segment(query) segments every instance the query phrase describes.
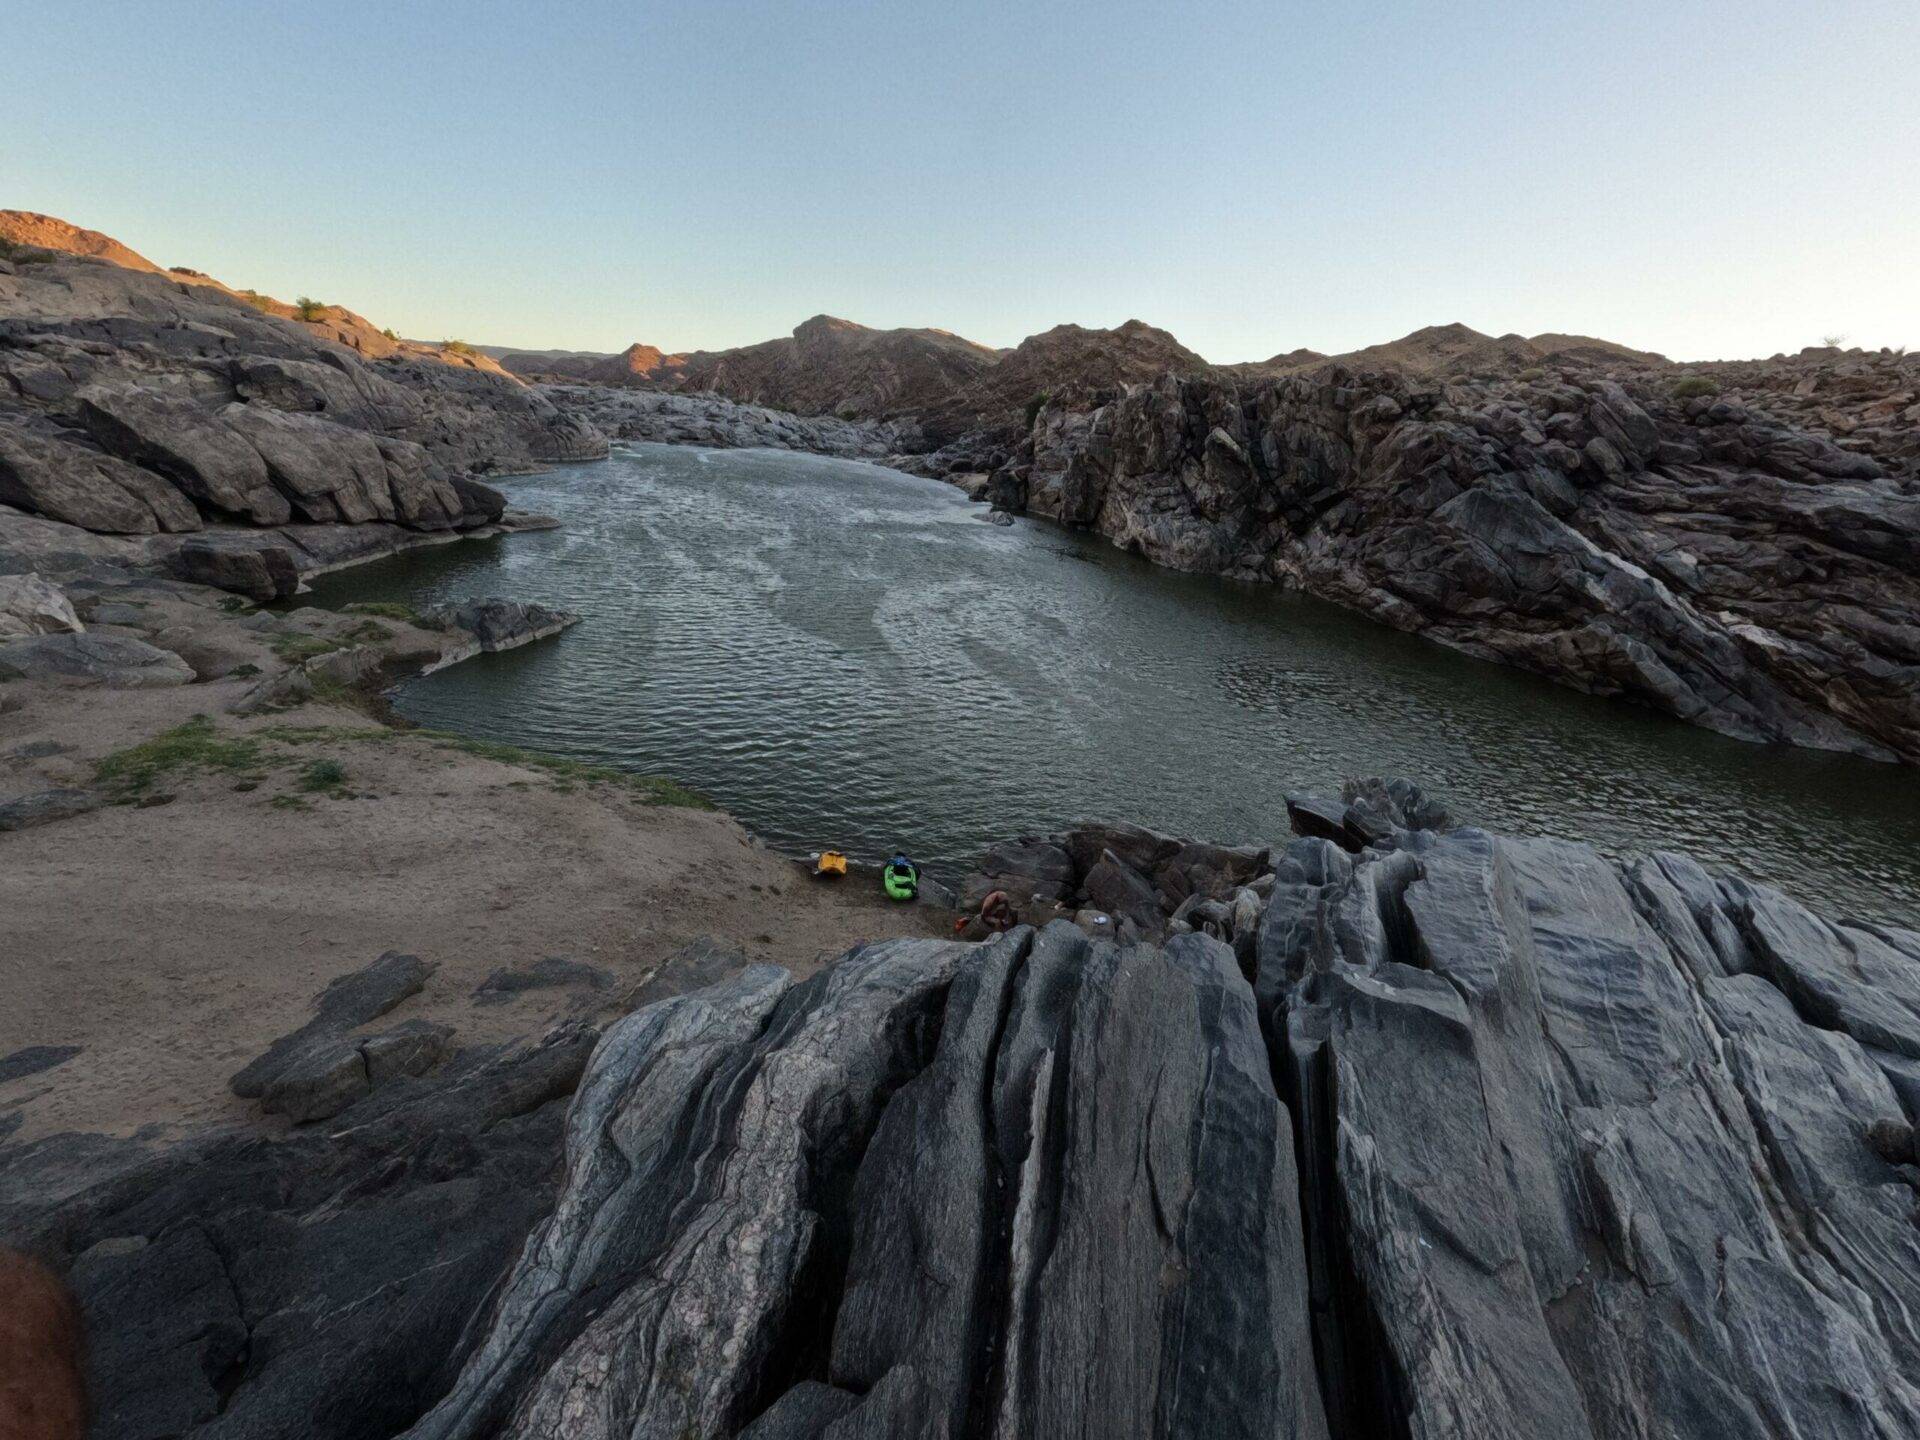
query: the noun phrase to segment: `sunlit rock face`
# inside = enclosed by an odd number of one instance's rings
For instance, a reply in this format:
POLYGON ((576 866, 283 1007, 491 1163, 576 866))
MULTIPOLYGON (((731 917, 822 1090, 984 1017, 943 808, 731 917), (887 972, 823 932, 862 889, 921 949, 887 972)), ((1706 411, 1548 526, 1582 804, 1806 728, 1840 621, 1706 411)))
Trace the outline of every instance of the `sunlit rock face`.
POLYGON ((487 505, 460 485, 473 472, 515 471, 606 454, 605 438, 483 358, 389 339, 349 312, 323 306, 313 323, 302 323, 288 306, 231 291, 206 278, 117 261, 114 248, 77 254, 16 248, 0 262, 0 503, 96 532, 135 535, 190 532, 218 522, 248 525, 388 523, 419 531, 460 530, 490 523, 487 505))

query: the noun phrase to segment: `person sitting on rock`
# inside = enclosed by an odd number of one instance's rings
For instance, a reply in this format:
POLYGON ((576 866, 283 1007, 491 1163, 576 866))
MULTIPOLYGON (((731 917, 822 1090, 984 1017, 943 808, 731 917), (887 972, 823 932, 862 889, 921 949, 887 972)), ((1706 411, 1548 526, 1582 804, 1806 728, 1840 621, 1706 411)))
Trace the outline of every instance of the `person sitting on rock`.
POLYGON ((981 921, 987 930, 994 933, 1002 933, 1012 928, 1018 921, 1009 896, 1004 890, 995 890, 986 896, 982 903, 979 914, 981 921))
POLYGON ((883 887, 889 898, 898 901, 911 901, 918 895, 919 879, 917 869, 909 858, 903 853, 897 852, 884 868, 882 876, 883 887))
POLYGON ((977 911, 958 920, 955 925, 955 932, 963 939, 977 942, 1011 929, 1018 921, 1018 917, 1005 890, 994 890, 985 897, 977 911))

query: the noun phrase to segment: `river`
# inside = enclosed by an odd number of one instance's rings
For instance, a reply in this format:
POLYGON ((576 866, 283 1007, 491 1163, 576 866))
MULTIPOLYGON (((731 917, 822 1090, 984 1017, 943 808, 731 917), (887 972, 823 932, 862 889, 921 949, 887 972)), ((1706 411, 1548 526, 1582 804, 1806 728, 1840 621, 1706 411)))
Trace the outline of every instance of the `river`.
POLYGON ((1622 703, 1597 699, 1391 631, 1326 604, 1275 590, 1161 571, 1092 537, 1033 522, 995 528, 952 487, 870 465, 787 453, 633 445, 603 463, 566 467, 512 484, 512 503, 561 518, 561 530, 446 546, 321 578, 314 603, 394 599, 420 605, 494 594, 578 610, 586 622, 558 639, 457 666, 403 686, 396 708, 419 723, 676 778, 707 793, 777 847, 799 852, 831 845, 871 859, 900 847, 952 879, 992 840, 1087 819, 1118 819, 1229 843, 1286 838, 1286 792, 1335 792, 1346 775, 1408 775, 1446 800, 1456 817, 1502 831, 1587 840, 1614 854, 1669 848, 1779 886, 1834 913, 1920 921, 1920 771, 1731 740, 1622 703))

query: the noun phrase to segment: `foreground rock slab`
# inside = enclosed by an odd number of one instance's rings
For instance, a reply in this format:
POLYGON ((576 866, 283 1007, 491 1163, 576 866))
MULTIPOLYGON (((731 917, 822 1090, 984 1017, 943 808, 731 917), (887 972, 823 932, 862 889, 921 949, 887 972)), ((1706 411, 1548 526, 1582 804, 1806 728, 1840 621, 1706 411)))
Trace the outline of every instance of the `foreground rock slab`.
MULTIPOLYGON (((277 1140, 210 1135, 166 1149, 78 1136, 0 1149, 0 1233, 64 1263, 95 1327, 100 1434, 766 1437, 1116 1436, 1891 1437, 1920 1433, 1920 932, 1835 920, 1671 854, 1620 863, 1583 846, 1455 827, 1413 787, 1360 782, 1338 803, 1298 801, 1301 823, 1333 830, 1244 853, 1111 825, 995 848, 994 871, 1070 890, 1119 865, 1153 885, 1164 941, 1117 944, 1062 920, 978 944, 906 939, 856 949, 808 980, 710 955, 595 1039, 575 1024, 522 1051, 467 1055, 354 1097, 329 1122, 277 1140)), ((276 1072, 345 1023, 366 1024, 423 977, 392 955, 325 998, 315 1024, 257 1068, 276 1072)))

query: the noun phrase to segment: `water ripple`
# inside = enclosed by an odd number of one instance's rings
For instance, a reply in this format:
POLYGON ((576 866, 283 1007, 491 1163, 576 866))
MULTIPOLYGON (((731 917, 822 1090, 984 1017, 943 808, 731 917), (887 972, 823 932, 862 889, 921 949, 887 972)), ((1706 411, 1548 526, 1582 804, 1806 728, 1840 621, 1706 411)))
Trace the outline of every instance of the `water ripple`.
POLYGON ((992 839, 1090 817, 1117 818, 1229 841, 1284 838, 1286 791, 1335 788, 1346 774, 1409 774, 1446 795, 1459 815, 1504 830, 1593 840, 1614 854, 1672 847, 1847 911, 1920 920, 1920 774, 1837 757, 1740 744, 1625 705, 1590 698, 1384 630, 1344 612, 1267 589, 1160 572, 1095 540, 1040 525, 986 527, 953 488, 871 466, 805 456, 636 446, 602 465, 569 467, 514 484, 514 504, 560 516, 563 530, 462 545, 326 577, 317 588, 321 604, 374 598, 426 603, 497 593, 578 609, 588 622, 557 641, 466 663, 407 686, 399 706, 423 723, 677 777, 710 793, 779 846, 837 845, 871 857, 901 845, 951 875, 992 839))

